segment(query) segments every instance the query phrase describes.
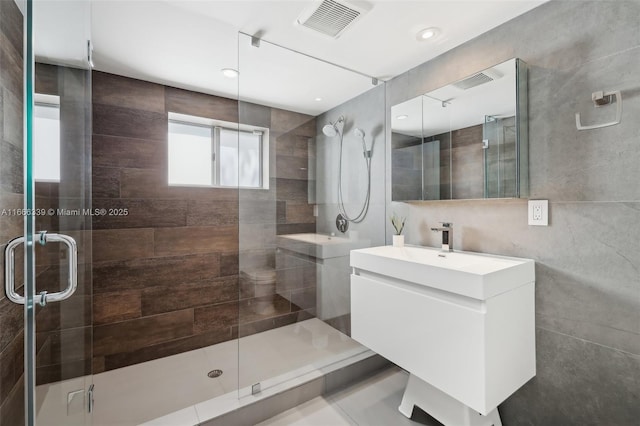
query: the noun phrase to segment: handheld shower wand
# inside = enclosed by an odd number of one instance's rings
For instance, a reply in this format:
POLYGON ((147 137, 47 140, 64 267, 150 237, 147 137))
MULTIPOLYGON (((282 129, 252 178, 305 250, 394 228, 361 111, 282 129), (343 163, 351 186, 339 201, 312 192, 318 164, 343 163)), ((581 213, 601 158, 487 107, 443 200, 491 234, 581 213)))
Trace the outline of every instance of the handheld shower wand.
POLYGON ((354 128, 354 134, 359 138, 360 138, 362 142, 363 154, 366 158, 370 158, 372 154, 372 150, 367 150, 365 139, 365 133, 362 129, 358 128, 354 128))
POLYGON ((344 129, 345 120, 344 116, 340 116, 335 123, 331 122, 323 127, 322 131, 326 136, 331 137, 340 136, 340 150, 339 161, 338 184, 338 209, 340 213, 348 222, 359 223, 363 221, 368 211, 370 201, 371 179, 371 162, 372 150, 366 150, 365 133, 361 128, 354 128, 354 134, 362 141, 363 153, 367 169, 367 188, 365 200, 360 211, 356 216, 352 217, 347 213, 342 192, 342 169, 344 129))

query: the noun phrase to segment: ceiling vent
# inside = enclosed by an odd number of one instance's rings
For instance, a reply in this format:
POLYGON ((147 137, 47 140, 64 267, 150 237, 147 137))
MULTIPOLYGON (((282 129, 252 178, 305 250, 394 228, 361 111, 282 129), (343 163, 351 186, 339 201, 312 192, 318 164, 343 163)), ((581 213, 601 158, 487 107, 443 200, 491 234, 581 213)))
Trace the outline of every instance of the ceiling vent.
POLYGON ((306 10, 299 16, 296 22, 303 27, 333 38, 338 38, 341 34, 364 14, 369 10, 364 3, 357 5, 343 1, 323 0, 324 1, 314 3, 312 7, 306 10))
POLYGON ((502 77, 503 75, 502 73, 492 68, 491 68, 476 74, 463 80, 453 83, 453 87, 454 86, 462 90, 467 90, 480 85, 496 80, 502 77))

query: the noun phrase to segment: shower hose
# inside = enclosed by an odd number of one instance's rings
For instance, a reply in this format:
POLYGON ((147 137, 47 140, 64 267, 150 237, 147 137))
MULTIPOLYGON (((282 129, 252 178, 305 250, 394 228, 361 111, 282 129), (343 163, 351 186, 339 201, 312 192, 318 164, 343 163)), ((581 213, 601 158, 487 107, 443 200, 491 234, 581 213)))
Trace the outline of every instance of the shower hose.
POLYGON ((343 152, 343 134, 341 131, 340 138, 340 151, 339 162, 338 185, 338 209, 341 215, 350 222, 359 223, 363 221, 368 211, 370 200, 371 178, 371 159, 373 148, 370 150, 366 150, 366 144, 363 137, 361 137, 363 148, 363 154, 367 169, 367 188, 365 200, 359 213, 354 217, 349 216, 345 208, 342 190, 342 174, 343 152))

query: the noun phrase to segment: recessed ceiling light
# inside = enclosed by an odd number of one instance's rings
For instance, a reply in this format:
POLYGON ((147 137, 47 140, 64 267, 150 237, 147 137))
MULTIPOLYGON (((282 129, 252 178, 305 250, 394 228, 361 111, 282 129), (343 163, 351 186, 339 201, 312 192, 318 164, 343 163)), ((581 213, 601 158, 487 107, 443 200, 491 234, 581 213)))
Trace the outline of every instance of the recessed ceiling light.
POLYGON ((322 99, 321 97, 317 97, 316 96, 315 101, 319 102, 323 100, 322 99))
POLYGON ((239 73, 237 70, 229 68, 224 68, 220 70, 224 76, 231 79, 237 77, 239 73))
POLYGON ((439 34, 439 30, 438 29, 434 27, 429 27, 431 28, 426 28, 420 31, 416 34, 416 39, 419 41, 423 41, 434 38, 435 36, 439 34))
POLYGON ((408 115, 400 115, 396 117, 398 120, 403 120, 408 118, 408 115))

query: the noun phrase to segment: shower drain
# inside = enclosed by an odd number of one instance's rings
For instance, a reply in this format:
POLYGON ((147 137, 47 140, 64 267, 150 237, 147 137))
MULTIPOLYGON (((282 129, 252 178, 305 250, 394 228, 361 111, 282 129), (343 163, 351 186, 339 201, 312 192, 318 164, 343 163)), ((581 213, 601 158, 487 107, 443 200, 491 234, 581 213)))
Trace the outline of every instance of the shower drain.
POLYGON ((219 369, 216 369, 211 371, 206 375, 210 378, 216 378, 222 375, 223 373, 223 371, 219 369))

